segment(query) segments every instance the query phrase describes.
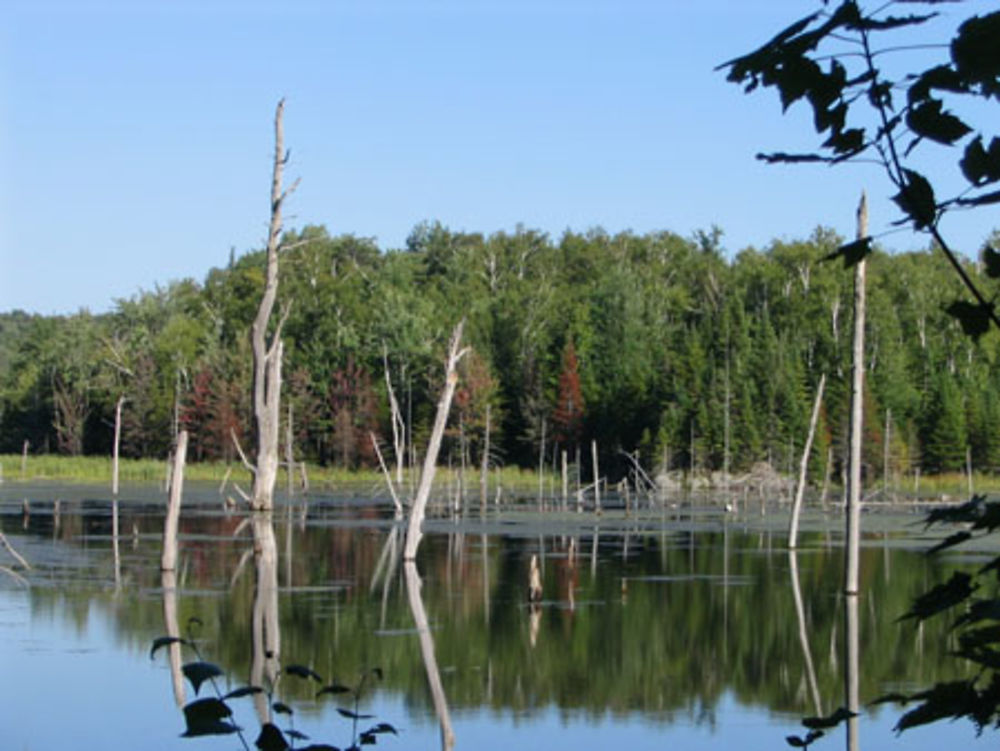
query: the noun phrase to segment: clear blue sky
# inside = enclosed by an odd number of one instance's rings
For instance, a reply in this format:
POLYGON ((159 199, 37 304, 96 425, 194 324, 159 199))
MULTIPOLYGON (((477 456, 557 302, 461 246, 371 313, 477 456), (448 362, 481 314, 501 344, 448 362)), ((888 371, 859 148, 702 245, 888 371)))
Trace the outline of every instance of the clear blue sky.
MULTIPOLYGON (((266 229, 274 105, 284 95, 286 138, 293 155, 288 175, 301 178, 286 226, 322 223, 332 232, 374 237, 382 248, 401 247, 415 223, 435 219, 454 229, 490 233, 523 224, 558 237, 565 229, 672 230, 683 235, 718 224, 729 252, 781 238, 804 238, 821 223, 850 236, 859 192, 866 186, 872 199, 872 231, 884 230, 896 216, 884 178, 872 167, 767 167, 752 158, 760 150, 806 150, 816 145, 807 112, 794 109, 784 118, 773 92, 745 96, 713 67, 769 39, 777 30, 818 6, 809 0, 439 0, 274 1, 236 0, 7 0, 0 22, 0 308, 41 312, 106 311, 119 299, 184 276, 202 280, 209 268, 226 264, 231 246, 239 253, 261 246, 266 229)), ((942 229, 960 247, 975 253, 1000 216, 972 212, 950 219, 942 229)), ((902 250, 926 246, 926 238, 902 232, 883 239, 884 246, 902 250)), ((959 16, 994 4, 979 1, 939 9, 959 16)))

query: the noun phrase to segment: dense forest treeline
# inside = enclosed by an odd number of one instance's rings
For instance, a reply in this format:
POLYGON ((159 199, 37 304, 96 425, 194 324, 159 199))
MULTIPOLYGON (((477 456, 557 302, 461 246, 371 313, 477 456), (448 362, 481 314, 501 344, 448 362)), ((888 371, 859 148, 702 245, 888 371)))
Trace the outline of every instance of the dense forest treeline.
MULTIPOLYGON (((531 229, 490 235, 455 232, 435 223, 417 226, 403 250, 382 252, 371 239, 331 235, 315 225, 287 234, 278 300, 291 306, 285 330, 284 392, 296 458, 350 467, 373 464, 372 431, 388 449, 392 442, 386 381, 387 371, 418 452, 429 429, 443 373, 442 354, 450 328, 464 315, 471 354, 464 361, 445 452, 477 463, 489 423, 492 461, 537 467, 543 437, 547 460, 597 439, 604 464, 613 471, 622 451, 638 451, 645 467, 741 472, 763 461, 782 472, 791 467, 804 439, 815 385, 824 371, 829 377, 812 471, 838 476, 846 443, 852 273, 822 259, 843 241, 823 228, 805 240, 778 242, 726 256, 718 229, 688 239, 666 231, 647 235, 567 232, 557 240, 531 229)), ((188 279, 115 303, 112 313, 46 317, 16 312, 0 315, 0 452, 19 452, 27 439, 33 452, 109 453, 115 404, 123 396, 123 454, 163 457, 180 427, 191 431, 194 460, 234 459, 231 431, 247 446, 251 438, 249 330, 263 286, 264 255, 257 250, 210 271, 202 284, 188 279)), ((997 336, 969 339, 944 309, 962 293, 944 259, 930 251, 892 254, 876 251, 869 261, 865 471, 880 477, 888 456, 891 472, 941 472, 963 468, 968 450, 978 471, 1000 471, 1000 377, 997 336)))

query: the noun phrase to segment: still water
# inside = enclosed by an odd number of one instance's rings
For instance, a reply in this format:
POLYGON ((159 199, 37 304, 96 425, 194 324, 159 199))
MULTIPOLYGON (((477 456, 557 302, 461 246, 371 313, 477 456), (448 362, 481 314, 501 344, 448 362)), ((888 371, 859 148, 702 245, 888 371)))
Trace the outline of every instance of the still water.
MULTIPOLYGON (((797 554, 789 555, 783 530, 788 510, 748 510, 727 514, 683 504, 601 515, 509 508, 463 519, 432 518, 414 571, 399 564, 391 508, 365 499, 314 497, 282 503, 270 518, 227 510, 211 490, 194 488, 185 495, 176 578, 160 575, 164 498, 156 489, 127 490, 115 507, 98 489, 0 485, 0 524, 9 541, 33 566, 24 571, 0 550, 0 711, 3 749, 251 749, 265 720, 309 737, 295 742, 349 746, 357 730, 338 708, 373 716, 359 721, 361 728, 385 721, 399 732, 378 735, 379 749, 438 749, 454 738, 454 749, 664 749, 786 749, 785 735, 802 734, 801 717, 830 713, 844 703, 844 598, 839 594, 843 557, 838 511, 808 515, 797 554), (165 647, 149 656, 155 638, 173 633, 190 637, 202 659, 222 668, 214 683, 221 694, 246 684, 267 685, 292 714, 272 711, 263 695, 231 699, 238 735, 184 738, 183 705, 199 698, 171 665, 199 659, 189 646, 165 647), (538 556, 543 601, 528 603, 531 556, 538 556), (357 703, 351 694, 316 695, 321 685, 355 686, 368 673, 357 703), (284 669, 297 664, 313 669, 322 680, 287 674, 284 669)), ((974 553, 927 559, 918 514, 866 513, 859 608, 861 701, 963 675, 964 666, 946 654, 947 623, 897 623, 913 597, 958 569, 981 562, 974 553)), ((859 724, 860 748, 937 749, 944 743, 983 747, 996 737, 977 739, 972 725, 944 723, 895 736, 891 729, 903 710, 890 705, 864 708, 859 724)), ((844 748, 846 732, 840 727, 812 748, 844 748)), ((199 697, 216 695, 209 681, 199 697)))

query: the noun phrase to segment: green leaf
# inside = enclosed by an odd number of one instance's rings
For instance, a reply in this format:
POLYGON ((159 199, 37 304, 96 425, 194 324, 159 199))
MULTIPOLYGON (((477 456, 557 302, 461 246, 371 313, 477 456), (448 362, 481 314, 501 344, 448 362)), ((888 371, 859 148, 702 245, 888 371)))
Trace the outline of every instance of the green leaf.
POLYGON ((319 683, 323 682, 322 677, 312 669, 303 665, 293 664, 285 667, 286 674, 296 676, 305 679, 312 679, 319 683))
POLYGON ((965 334, 976 340, 989 331, 992 319, 993 310, 991 306, 963 301, 954 301, 945 309, 947 313, 958 320, 965 334))
POLYGON ((902 189, 893 199, 904 213, 908 215, 913 222, 916 229, 927 228, 934 224, 936 216, 936 204, 933 190, 929 182, 922 175, 912 170, 904 169, 905 183, 902 189))
POLYGON ((823 257, 822 261, 830 261, 839 258, 843 258, 844 265, 844 269, 852 267, 865 258, 872 250, 872 244, 873 238, 869 236, 840 246, 829 254, 823 257))
POLYGON ((223 675, 223 671, 216 665, 206 662, 192 662, 184 665, 182 669, 185 676, 191 683, 196 695, 199 693, 200 687, 206 680, 223 675))
POLYGON ((971 128, 956 116, 943 110, 943 103, 936 99, 931 99, 910 109, 906 117, 907 125, 918 135, 946 145, 951 145, 972 131, 971 128))
POLYGON ((161 648, 176 643, 187 645, 188 643, 185 639, 173 636, 163 636, 155 639, 152 645, 150 653, 150 659, 154 658, 156 652, 161 648))

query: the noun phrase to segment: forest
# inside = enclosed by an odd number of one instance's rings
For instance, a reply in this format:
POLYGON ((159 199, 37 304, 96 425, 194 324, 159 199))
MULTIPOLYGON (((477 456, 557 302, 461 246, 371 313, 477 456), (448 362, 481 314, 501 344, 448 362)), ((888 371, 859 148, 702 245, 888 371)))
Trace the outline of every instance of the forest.
MULTIPOLYGON (((463 360, 443 456, 477 462, 488 445, 490 463, 530 467, 597 442, 608 472, 621 475, 629 452, 649 471, 744 472, 763 462, 789 473, 805 439, 815 387, 824 372, 829 377, 810 472, 839 478, 845 462, 850 373, 851 271, 826 258, 844 239, 820 227, 806 240, 775 240, 767 248, 726 252, 718 227, 686 238, 668 231, 646 234, 567 231, 557 239, 530 229, 484 234, 453 231, 436 222, 415 226, 402 250, 381 250, 374 241, 310 226, 285 234, 278 302, 289 306, 284 341, 283 425, 298 460, 349 468, 376 466, 372 434, 386 447, 392 444, 388 388, 390 382, 416 452, 426 440, 443 376, 442 356, 450 329, 464 316, 470 355, 463 360)), ((122 453, 132 457, 165 457, 178 430, 190 431, 192 461, 235 461, 234 433, 245 447, 252 441, 250 326, 264 284, 264 252, 230 253, 227 265, 210 270, 203 281, 187 279, 116 301, 110 313, 44 317, 17 311, 0 314, 0 453, 31 453, 109 454, 117 401, 122 397, 122 453)), ((1000 472, 1000 376, 996 333, 971 339, 946 309, 961 293, 956 275, 939 253, 890 253, 878 248, 869 256, 864 471, 870 477, 961 471, 969 460, 977 472, 1000 472)), ((985 272, 971 259, 966 270, 976 280, 985 272)))

